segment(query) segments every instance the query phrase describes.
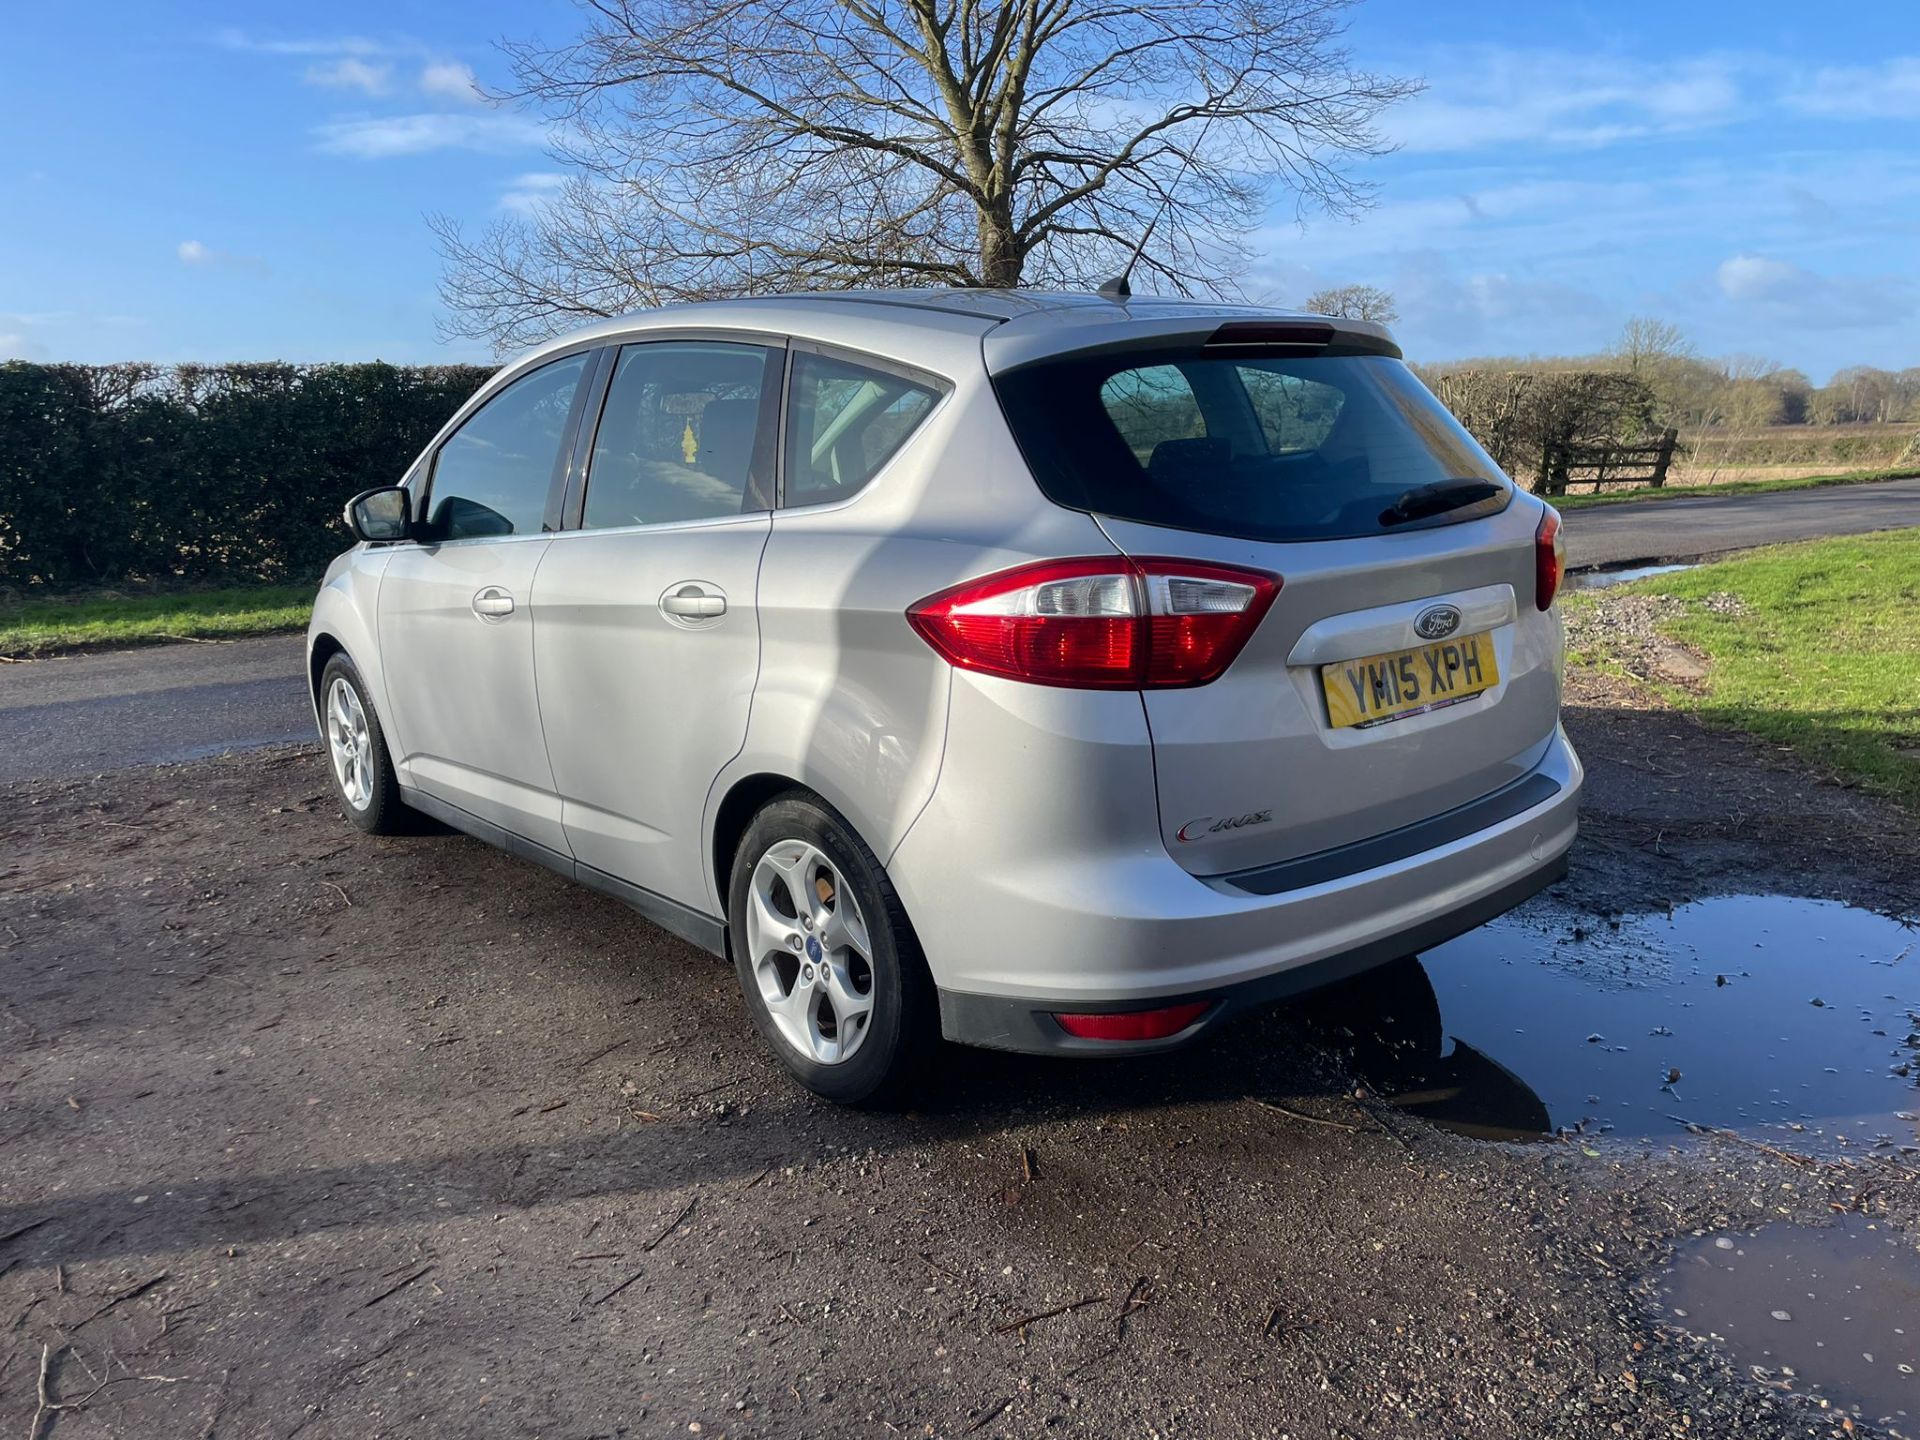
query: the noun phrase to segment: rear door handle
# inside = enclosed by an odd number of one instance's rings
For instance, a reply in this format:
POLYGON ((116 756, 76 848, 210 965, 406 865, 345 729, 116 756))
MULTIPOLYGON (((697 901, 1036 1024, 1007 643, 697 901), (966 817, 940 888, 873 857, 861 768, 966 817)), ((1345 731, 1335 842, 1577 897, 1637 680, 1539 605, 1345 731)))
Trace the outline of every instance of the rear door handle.
POLYGON ((713 618, 726 614, 727 604, 725 596, 715 591, 710 591, 697 582, 688 582, 669 589, 659 600, 660 609, 667 615, 684 618, 713 618))
POLYGON ((515 611, 515 600, 509 592, 499 586, 490 586, 482 589, 474 595, 471 608, 476 615, 484 619, 495 619, 507 617, 515 611))

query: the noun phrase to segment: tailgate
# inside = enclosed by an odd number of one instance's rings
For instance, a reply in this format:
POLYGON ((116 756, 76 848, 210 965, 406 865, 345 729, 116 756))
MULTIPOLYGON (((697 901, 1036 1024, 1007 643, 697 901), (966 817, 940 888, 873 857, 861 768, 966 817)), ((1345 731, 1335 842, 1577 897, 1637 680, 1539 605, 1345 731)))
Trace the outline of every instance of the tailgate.
POLYGON ((1102 522, 1120 548, 1133 555, 1174 555, 1270 570, 1284 578, 1273 606, 1228 672, 1205 687, 1145 691, 1163 835, 1176 861, 1195 874, 1212 875, 1278 862, 1377 835, 1476 799, 1524 775, 1541 757, 1558 723, 1561 637, 1557 614, 1535 608, 1533 540, 1540 507, 1518 498, 1500 515, 1439 529, 1353 539, 1288 544, 1253 542, 1109 519, 1102 522), (1384 694, 1385 710, 1417 710, 1403 718, 1339 726, 1324 687, 1352 683, 1346 661, 1374 659, 1373 684, 1397 670, 1379 658, 1405 656, 1415 683, 1403 695, 1384 694), (1464 641, 1488 673, 1447 677, 1443 646, 1464 641), (1456 627, 1437 648, 1415 624, 1438 606, 1458 612, 1456 627), (1434 668, 1441 670, 1443 694, 1432 694, 1434 668))

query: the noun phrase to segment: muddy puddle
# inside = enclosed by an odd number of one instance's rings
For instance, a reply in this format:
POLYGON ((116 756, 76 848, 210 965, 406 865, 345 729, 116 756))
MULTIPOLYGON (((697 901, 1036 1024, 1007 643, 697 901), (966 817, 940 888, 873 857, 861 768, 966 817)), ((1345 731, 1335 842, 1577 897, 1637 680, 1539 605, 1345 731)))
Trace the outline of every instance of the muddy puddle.
POLYGON ((1755 1232, 1700 1235, 1680 1246, 1661 1284, 1656 1314, 1663 1320, 1718 1344, 1738 1367, 1760 1383, 1825 1399, 1831 1407, 1901 1437, 1920 1436, 1920 1249, 1913 1238, 1864 1216, 1850 1215, 1831 1227, 1772 1224, 1755 1232))
POLYGON ((1597 920, 1544 900, 1449 943, 1302 1002, 1302 1013, 1376 1091, 1404 1109, 1466 1134, 1523 1140, 1558 1133, 1664 1141, 1686 1139, 1686 1124, 1730 1128, 1810 1153, 1920 1154, 1920 930, 1838 903, 1780 896, 1713 898, 1662 912, 1597 920))

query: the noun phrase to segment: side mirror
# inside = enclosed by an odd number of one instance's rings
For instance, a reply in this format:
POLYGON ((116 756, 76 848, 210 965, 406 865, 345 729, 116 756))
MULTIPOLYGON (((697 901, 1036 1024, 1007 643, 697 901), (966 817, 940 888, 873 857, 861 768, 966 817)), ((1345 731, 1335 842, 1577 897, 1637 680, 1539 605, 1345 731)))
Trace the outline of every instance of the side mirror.
POLYGON ((344 516, 347 526, 358 540, 370 542, 398 541, 408 539, 411 532, 410 494, 404 487, 388 486, 368 490, 350 500, 345 507, 344 516))

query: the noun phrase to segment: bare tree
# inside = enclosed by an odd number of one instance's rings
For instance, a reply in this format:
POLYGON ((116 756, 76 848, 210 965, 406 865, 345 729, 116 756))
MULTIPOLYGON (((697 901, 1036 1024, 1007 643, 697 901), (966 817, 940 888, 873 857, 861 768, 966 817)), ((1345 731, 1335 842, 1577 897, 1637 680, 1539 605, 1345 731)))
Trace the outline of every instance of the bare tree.
POLYGON ((1302 309, 1309 313, 1390 324, 1398 319, 1397 305, 1391 293, 1378 287, 1360 284, 1351 284, 1319 290, 1302 302, 1302 309))
POLYGON ((1650 368, 1656 368, 1670 361, 1691 359, 1696 352, 1677 326, 1667 321, 1642 316, 1631 318, 1623 328, 1620 338, 1607 355, 1631 372, 1637 374, 1650 368))
POLYGON ((1389 148, 1374 125, 1383 107, 1420 89, 1419 83, 1358 69, 1341 43, 1350 0, 584 0, 586 32, 565 46, 509 45, 517 83, 505 96, 547 116, 570 182, 528 218, 501 222, 474 236, 438 217, 449 331, 511 346, 637 303, 794 289, 899 284, 1089 284, 1119 271, 1139 244, 1138 271, 1181 293, 1227 289, 1246 263, 1246 235, 1284 197, 1297 213, 1351 214, 1370 200, 1346 164, 1389 148))

